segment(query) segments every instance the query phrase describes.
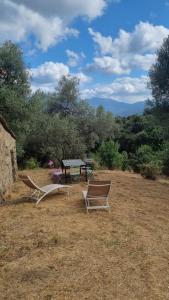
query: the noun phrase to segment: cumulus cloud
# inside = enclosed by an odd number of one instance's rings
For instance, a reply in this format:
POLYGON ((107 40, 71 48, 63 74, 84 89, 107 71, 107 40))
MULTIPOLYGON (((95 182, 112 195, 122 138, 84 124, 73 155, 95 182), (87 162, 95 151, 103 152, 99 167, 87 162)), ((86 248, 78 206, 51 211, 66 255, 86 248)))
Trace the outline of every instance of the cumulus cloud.
POLYGON ((2 42, 7 39, 14 40, 12 41, 18 42, 26 40, 30 35, 34 35, 36 46, 44 50, 47 50, 49 46, 52 46, 59 42, 62 38, 71 35, 78 36, 78 31, 72 28, 68 28, 60 18, 56 16, 49 19, 41 15, 37 12, 25 7, 24 5, 17 5, 17 4, 7 0, 2 0, 2 2, 0 5, 0 41, 2 42))
POLYGON ((87 70, 91 71, 95 70, 96 72, 97 70, 104 71, 102 72, 113 74, 111 73, 118 74, 126 74, 130 73, 130 69, 129 69, 127 64, 125 60, 120 60, 122 59, 115 58, 108 56, 104 56, 102 57, 95 57, 94 60, 93 64, 87 66, 87 70))
POLYGON ((79 16, 88 18, 90 20, 102 15, 107 5, 108 0, 98 0, 92 1, 88 0, 84 1, 74 0, 25 0, 0 0, 0 42, 9 39, 15 42, 25 41, 28 37, 33 36, 35 40, 35 45, 45 51, 50 47, 56 44, 61 40, 70 35, 77 36, 78 32, 76 29, 69 27, 74 18, 79 16))
POLYGON ((62 76, 66 76, 70 74, 70 75, 75 76, 79 79, 81 85, 83 85, 91 80, 90 76, 86 76, 83 72, 75 73, 70 73, 69 67, 65 64, 56 62, 49 61, 42 64, 35 68, 31 68, 29 71, 32 81, 32 90, 34 91, 38 89, 40 89, 44 91, 45 92, 53 92, 58 82, 61 78, 62 76))
POLYGON ((147 52, 154 52, 159 46, 162 42, 164 38, 166 38, 169 34, 169 29, 163 26, 156 26, 147 22, 141 22, 136 25, 133 32, 128 32, 121 29, 119 32, 119 36, 113 40, 111 36, 105 37, 98 32, 96 32, 89 28, 89 33, 92 35, 93 39, 98 45, 102 54, 119 55, 129 53, 139 53, 143 54, 147 52))
POLYGON ((96 32, 91 28, 88 29, 88 30, 93 39, 93 40, 99 47, 102 54, 110 54, 112 53, 113 45, 113 41, 111 36, 106 36, 108 37, 103 36, 100 32, 96 32))
POLYGON ((147 71, 154 61, 155 59, 155 52, 159 46, 163 41, 169 34, 169 29, 163 26, 156 26, 151 24, 147 22, 141 22, 136 25, 132 33, 121 29, 117 38, 114 39, 110 36, 104 37, 101 33, 97 32, 90 28, 89 27, 89 32, 93 40, 98 47, 100 53, 99 56, 94 58, 94 62, 91 67, 100 69, 108 73, 123 74, 130 73, 133 68, 135 69, 139 68, 143 70, 147 71))
POLYGON ((30 69, 30 74, 33 80, 37 82, 36 83, 44 84, 45 83, 54 83, 58 81, 61 77, 65 75, 65 76, 68 75, 69 71, 69 68, 65 65, 62 63, 55 63, 51 61, 47 62, 35 68, 30 69))
POLYGON ((47 0, 49 1, 43 0, 14 0, 12 1, 18 4, 23 4, 27 7, 32 9, 34 11, 38 11, 40 14, 49 16, 58 15, 62 18, 67 19, 73 19, 74 17, 81 16, 85 16, 89 18, 89 19, 93 19, 103 14, 105 8, 106 8, 107 4, 107 0, 97 0, 93 1, 89 0, 84 1, 74 0, 47 0))
POLYGON ((90 77, 86 75, 82 72, 78 72, 80 73, 71 74, 75 76, 79 79, 80 84, 82 85, 91 81, 92 80, 91 77, 90 77))
POLYGON ((133 55, 129 54, 123 57, 119 57, 115 58, 110 56, 95 57, 92 64, 91 64, 87 66, 87 70, 91 71, 95 71, 99 70, 105 73, 111 74, 115 74, 119 75, 124 74, 130 74, 133 69, 141 69, 147 72, 155 61, 156 55, 154 54, 144 54, 146 55, 135 54, 133 55))
POLYGON ((150 92, 147 88, 147 84, 148 78, 145 76, 141 76, 140 78, 132 77, 127 77, 119 78, 115 79, 112 83, 108 84, 99 84, 90 89, 83 89, 81 92, 82 97, 86 99, 92 98, 93 97, 97 97, 105 99, 113 99, 117 101, 124 101, 130 103, 132 103, 145 100, 149 97, 150 97, 150 92))
POLYGON ((67 57, 68 55, 68 60, 67 64, 71 67, 75 67, 85 58, 85 54, 83 52, 77 53, 71 50, 67 49, 66 51, 67 57))

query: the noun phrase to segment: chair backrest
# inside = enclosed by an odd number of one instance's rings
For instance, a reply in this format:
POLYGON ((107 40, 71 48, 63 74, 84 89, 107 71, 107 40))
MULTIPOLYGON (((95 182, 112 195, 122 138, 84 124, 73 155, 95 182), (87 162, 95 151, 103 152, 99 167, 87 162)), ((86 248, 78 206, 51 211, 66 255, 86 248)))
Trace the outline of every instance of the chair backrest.
POLYGON ((88 186, 87 197, 92 197, 90 198, 95 197, 93 198, 98 197, 108 197, 108 196, 110 189, 111 185, 111 181, 107 180, 108 181, 102 181, 96 180, 98 181, 91 180, 88 182, 88 186))
POLYGON ((39 188, 32 180, 29 176, 25 175, 19 175, 19 177, 29 188, 34 189, 38 189, 39 191, 39 188))

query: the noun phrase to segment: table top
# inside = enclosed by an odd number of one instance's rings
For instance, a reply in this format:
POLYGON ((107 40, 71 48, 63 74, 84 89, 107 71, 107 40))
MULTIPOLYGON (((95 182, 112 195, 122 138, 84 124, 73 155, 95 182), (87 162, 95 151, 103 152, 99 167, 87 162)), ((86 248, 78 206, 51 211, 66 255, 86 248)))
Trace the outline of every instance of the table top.
POLYGON ((86 165, 85 164, 85 162, 80 159, 70 159, 68 160, 62 160, 63 166, 66 167, 78 167, 86 165))
POLYGON ((85 163, 93 163, 93 159, 91 158, 88 158, 84 159, 85 163))

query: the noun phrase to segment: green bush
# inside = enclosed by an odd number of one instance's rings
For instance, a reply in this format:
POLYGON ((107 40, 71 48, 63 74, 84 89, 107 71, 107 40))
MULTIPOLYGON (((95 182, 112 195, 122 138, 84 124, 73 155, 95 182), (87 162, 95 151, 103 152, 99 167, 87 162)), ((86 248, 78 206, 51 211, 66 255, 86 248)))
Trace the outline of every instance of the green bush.
POLYGON ((138 160, 134 154, 129 160, 129 168, 130 168, 136 173, 140 173, 140 163, 139 165, 138 160))
POLYGON ((151 163, 143 164, 141 167, 141 174, 144 178, 148 179, 155 180, 160 173, 161 173, 161 169, 159 165, 155 162, 149 162, 151 163))
POLYGON ((122 161, 122 170, 124 171, 129 169, 129 162, 128 155, 126 151, 123 151, 121 155, 122 161))
POLYGON ((163 173, 168 176, 169 176, 169 145, 168 145, 165 150, 163 154, 162 162, 163 166, 163 173))
POLYGON ((151 147, 151 146, 145 144, 140 146, 137 151, 130 160, 130 163, 132 167, 135 172, 140 173, 142 169, 143 166, 155 161, 156 163, 158 160, 158 158, 157 158, 155 153, 151 147))
POLYGON ((146 145, 141 145, 138 149, 136 154, 140 164, 145 164, 151 162, 154 157, 154 153, 151 147, 152 146, 146 145))
POLYGON ((26 160, 25 159, 25 164, 24 164, 26 169, 35 169, 39 167, 39 163, 36 158, 31 158, 26 160))
POLYGON ((112 141, 107 141, 109 142, 102 143, 101 147, 99 149, 99 153, 101 165, 105 166, 109 169, 115 169, 122 168, 123 161, 123 157, 122 154, 119 153, 119 144, 112 141))

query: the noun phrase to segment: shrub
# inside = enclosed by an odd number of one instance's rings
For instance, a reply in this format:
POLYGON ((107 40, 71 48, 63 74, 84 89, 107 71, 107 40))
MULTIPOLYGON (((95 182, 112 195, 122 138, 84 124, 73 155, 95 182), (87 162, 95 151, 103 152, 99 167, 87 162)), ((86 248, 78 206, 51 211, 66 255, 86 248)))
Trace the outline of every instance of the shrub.
POLYGON ((147 164, 151 163, 152 161, 156 161, 157 159, 153 150, 151 147, 151 146, 144 144, 146 145, 141 145, 138 149, 135 155, 130 159, 130 163, 134 171, 138 173, 141 172, 142 167, 147 164))
POLYGON ((109 169, 121 168, 123 163, 123 159, 122 154, 119 153, 119 144, 112 141, 108 141, 108 142, 103 143, 99 149, 99 153, 100 159, 101 164, 105 166, 109 169))
POLYGON ((144 164, 145 162, 145 164, 151 162, 154 157, 154 154, 152 149, 151 146, 147 145, 141 145, 138 149, 136 154, 140 163, 140 164, 144 164))
POLYGON ((27 159, 25 162, 25 168, 28 169, 34 169, 39 167, 39 164, 36 158, 29 158, 31 159, 27 159))
POLYGON ((148 179, 155 180, 160 173, 161 173, 161 169, 159 165, 155 162, 149 162, 151 163, 143 164, 141 167, 141 174, 144 178, 148 179))
POLYGON ((129 167, 136 173, 140 173, 140 164, 139 164, 137 159, 136 158, 134 154, 133 157, 129 159, 129 167))
POLYGON ((169 144, 168 146, 165 151, 164 151, 162 160, 163 168, 163 173, 168 176, 169 176, 169 144))
POLYGON ((123 151, 121 155, 122 161, 122 170, 124 171, 129 169, 129 162, 128 155, 126 151, 123 151))

